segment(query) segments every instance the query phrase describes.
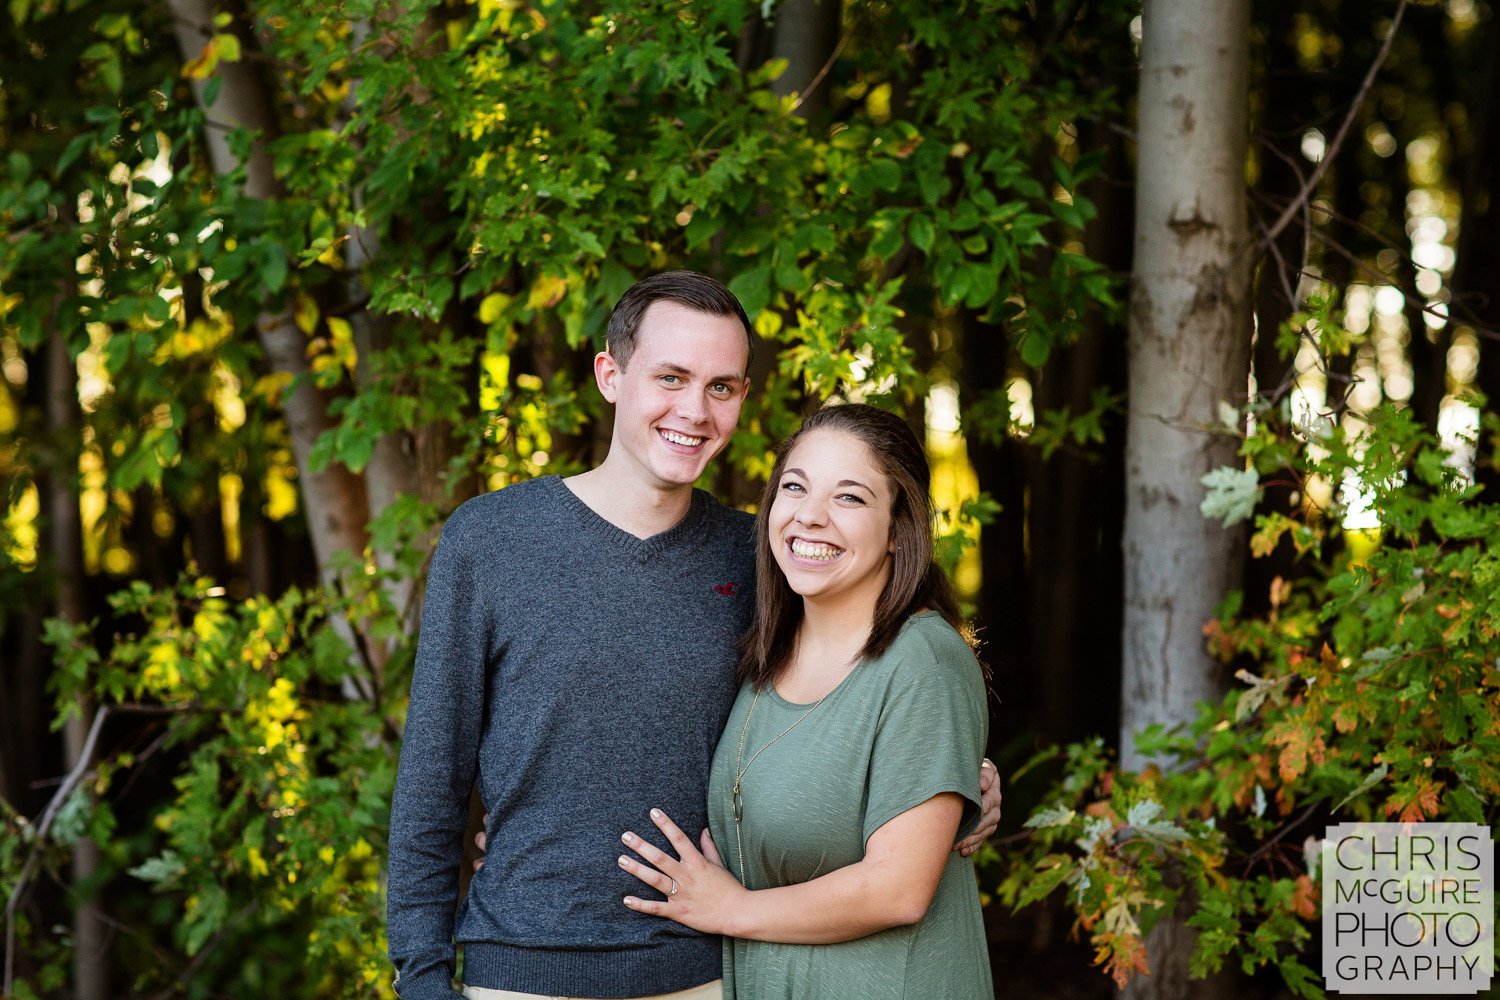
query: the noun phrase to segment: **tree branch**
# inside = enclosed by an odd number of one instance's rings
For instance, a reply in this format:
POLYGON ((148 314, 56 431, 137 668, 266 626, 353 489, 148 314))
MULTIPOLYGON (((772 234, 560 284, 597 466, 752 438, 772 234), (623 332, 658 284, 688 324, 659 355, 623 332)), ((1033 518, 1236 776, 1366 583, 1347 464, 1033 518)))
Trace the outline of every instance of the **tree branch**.
POLYGON ((1290 222, 1304 202, 1309 200, 1313 191, 1337 155, 1372 86, 1377 74, 1390 52, 1409 0, 1399 0, 1388 32, 1379 51, 1368 70, 1334 138, 1327 144, 1323 157, 1304 183, 1300 192, 1286 208, 1278 219, 1267 230, 1263 243, 1275 240, 1290 222))
POLYGON ((181 707, 130 703, 100 707, 95 713, 74 768, 64 779, 34 826, 31 850, 6 904, 5 956, 3 985, 0 989, 0 995, 9 996, 13 993, 15 955, 14 918, 29 883, 35 876, 50 829, 66 801, 86 776, 105 720, 113 713, 150 714, 171 714, 185 710, 181 707))
POLYGON ((791 114, 796 114, 811 95, 823 81, 848 43, 851 33, 845 33, 840 39, 833 51, 815 76, 798 96, 791 109, 791 114))

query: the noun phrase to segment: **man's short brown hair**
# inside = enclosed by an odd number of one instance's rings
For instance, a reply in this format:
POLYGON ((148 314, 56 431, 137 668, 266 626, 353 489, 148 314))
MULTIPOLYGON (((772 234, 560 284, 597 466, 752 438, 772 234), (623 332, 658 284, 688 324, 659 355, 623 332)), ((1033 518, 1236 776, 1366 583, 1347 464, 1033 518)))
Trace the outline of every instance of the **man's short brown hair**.
POLYGON ((737 297, 724 285, 712 277, 688 269, 655 274, 641 280, 628 289, 616 304, 609 320, 606 334, 607 349, 622 370, 626 367, 635 348, 642 318, 652 303, 661 300, 674 301, 709 315, 737 317, 745 330, 747 341, 747 366, 754 349, 751 322, 737 297))

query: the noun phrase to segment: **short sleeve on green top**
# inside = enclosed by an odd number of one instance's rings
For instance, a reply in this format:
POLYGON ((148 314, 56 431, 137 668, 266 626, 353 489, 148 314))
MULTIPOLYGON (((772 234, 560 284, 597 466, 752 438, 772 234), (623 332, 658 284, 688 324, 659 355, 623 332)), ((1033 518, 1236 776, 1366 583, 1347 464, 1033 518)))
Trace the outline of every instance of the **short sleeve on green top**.
MULTIPOLYGON (((717 751, 710 778, 710 827, 726 863, 754 889, 804 882, 862 859, 867 838, 893 817, 943 792, 955 792, 967 800, 962 829, 973 826, 979 810, 978 772, 985 742, 987 713, 981 670, 963 639, 936 613, 913 616, 884 656, 859 664, 816 708, 788 703, 768 687, 758 696, 742 687, 717 751), (742 821, 736 831, 731 795, 737 770, 741 770, 742 821)), ((862 997, 871 1000, 937 997, 962 999, 994 996, 972 863, 952 853, 927 916, 918 923, 836 945, 788 945, 725 939, 725 1000, 862 997)))

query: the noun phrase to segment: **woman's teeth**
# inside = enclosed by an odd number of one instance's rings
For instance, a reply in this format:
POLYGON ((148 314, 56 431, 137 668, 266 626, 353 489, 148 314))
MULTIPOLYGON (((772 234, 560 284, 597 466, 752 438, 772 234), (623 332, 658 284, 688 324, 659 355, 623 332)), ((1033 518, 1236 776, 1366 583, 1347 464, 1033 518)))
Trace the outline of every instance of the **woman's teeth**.
POLYGON ((802 558, 826 561, 834 559, 841 555, 843 550, 826 543, 805 541, 801 539, 793 539, 789 545, 794 554, 802 558))

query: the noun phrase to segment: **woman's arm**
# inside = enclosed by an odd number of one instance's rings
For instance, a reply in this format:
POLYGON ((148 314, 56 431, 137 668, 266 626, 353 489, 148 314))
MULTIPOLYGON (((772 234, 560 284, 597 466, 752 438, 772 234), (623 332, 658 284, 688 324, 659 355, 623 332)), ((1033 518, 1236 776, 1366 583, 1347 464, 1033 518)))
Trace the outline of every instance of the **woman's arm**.
POLYGON ((649 864, 622 855, 619 865, 668 897, 664 902, 625 897, 625 905, 640 912, 665 917, 701 931, 754 940, 796 944, 826 944, 853 940, 888 928, 916 923, 925 915, 934 896, 961 820, 965 800, 956 793, 941 793, 894 817, 868 837, 864 859, 804 883, 755 891, 745 889, 723 865, 706 830, 703 836, 703 852, 660 810, 652 810, 652 818, 680 855, 676 859, 628 832, 621 839, 649 864))

